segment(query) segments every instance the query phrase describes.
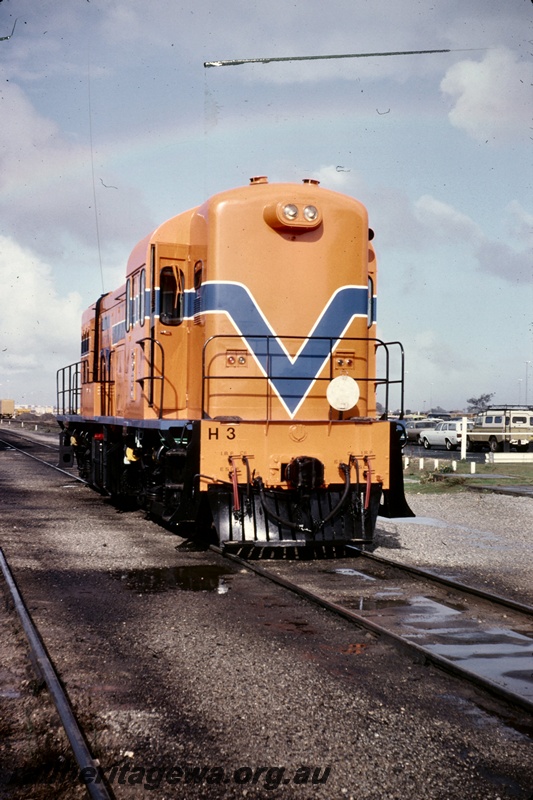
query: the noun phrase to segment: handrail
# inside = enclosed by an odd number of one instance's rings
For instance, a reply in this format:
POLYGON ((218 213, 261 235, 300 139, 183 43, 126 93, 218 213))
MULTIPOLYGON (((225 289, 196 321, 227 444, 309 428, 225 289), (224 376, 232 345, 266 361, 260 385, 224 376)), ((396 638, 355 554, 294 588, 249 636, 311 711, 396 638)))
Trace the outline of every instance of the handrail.
POLYGON ((56 400, 57 412, 63 414, 80 414, 81 387, 80 375, 82 362, 78 361, 59 369, 56 374, 56 400))
MULTIPOLYGON (((361 383, 371 383, 377 386, 383 385, 385 389, 385 410, 382 418, 389 418, 389 388, 394 385, 400 385, 400 406, 402 419, 404 414, 404 394, 405 360, 403 345, 398 341, 386 342, 376 338, 360 337, 344 337, 339 341, 336 337, 316 336, 280 336, 261 334, 247 337, 255 342, 264 342, 265 346, 260 355, 264 360, 262 370, 264 374, 255 376, 232 374, 232 380, 241 381, 264 381, 266 385, 265 395, 266 409, 266 420, 270 420, 270 403, 272 395, 272 381, 287 379, 286 374, 276 374, 274 362, 278 356, 272 353, 271 342, 281 340, 285 341, 294 340, 301 342, 315 342, 324 341, 330 343, 327 352, 309 356, 309 358, 324 361, 329 358, 329 370, 326 376, 318 377, 314 374, 296 375, 290 376, 292 381, 330 382, 333 377, 333 359, 336 351, 347 345, 358 342, 373 343, 376 350, 383 347, 385 354, 385 363, 384 374, 380 376, 355 375, 355 379, 361 383), (392 378, 390 374, 391 368, 390 348, 400 348, 400 378, 392 378)), ((207 363, 208 349, 213 341, 218 339, 239 341, 252 357, 253 353, 244 336, 237 334, 215 334, 205 341, 202 352, 202 389, 201 398, 203 419, 208 417, 206 406, 207 384, 212 381, 228 380, 228 374, 207 374, 207 363)))
POLYGON ((150 356, 146 358, 150 372, 150 376, 138 379, 138 380, 144 392, 144 381, 149 381, 149 387, 147 397, 148 404, 152 409, 155 405, 154 400, 154 381, 160 381, 160 392, 158 418, 161 419, 163 415, 163 409, 165 374, 165 353, 161 342, 153 337, 145 337, 136 341, 146 355, 144 346, 146 342, 150 342, 152 346, 150 356), (160 375, 155 375, 155 346, 159 347, 159 351, 161 362, 160 375))
POLYGON ((387 381, 386 388, 386 399, 385 406, 387 415, 388 415, 389 399, 389 388, 391 384, 400 384, 400 415, 403 420, 404 414, 404 396, 405 364, 405 353, 402 343, 398 341, 383 342, 377 339, 373 341, 379 342, 376 346, 376 351, 381 347, 385 347, 386 357, 386 373, 388 376, 389 368, 389 347, 399 347, 401 363, 400 372, 401 376, 399 380, 387 381))
POLYGON ((111 392, 114 382, 111 378, 112 359, 114 351, 102 351, 100 355, 100 368, 99 372, 100 378, 99 382, 101 389, 100 394, 101 414, 104 416, 111 416, 113 411, 111 392))

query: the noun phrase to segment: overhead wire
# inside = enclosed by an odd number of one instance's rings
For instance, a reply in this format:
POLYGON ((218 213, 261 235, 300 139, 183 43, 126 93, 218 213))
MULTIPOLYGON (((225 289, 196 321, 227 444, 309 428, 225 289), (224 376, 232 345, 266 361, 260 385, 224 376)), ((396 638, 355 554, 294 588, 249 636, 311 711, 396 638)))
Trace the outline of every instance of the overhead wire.
POLYGON ((208 61, 204 62, 204 68, 241 65, 252 63, 264 63, 301 61, 320 60, 375 57, 431 54, 457 52, 467 52, 484 49, 486 48, 469 48, 467 49, 438 49, 403 51, 377 52, 369 53, 341 54, 318 55, 304 56, 274 57, 239 59, 212 61, 208 61))

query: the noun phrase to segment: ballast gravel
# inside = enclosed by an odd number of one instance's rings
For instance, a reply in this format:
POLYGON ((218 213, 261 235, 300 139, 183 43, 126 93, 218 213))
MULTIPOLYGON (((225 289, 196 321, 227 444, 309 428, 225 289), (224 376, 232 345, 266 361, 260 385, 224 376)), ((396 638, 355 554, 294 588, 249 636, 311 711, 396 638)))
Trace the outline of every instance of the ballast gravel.
POLYGON ((406 563, 443 572, 457 579, 533 606, 533 497, 511 496, 493 493, 470 492, 443 494, 408 494, 408 501, 416 517, 390 520, 379 517, 375 541, 376 553, 406 563))

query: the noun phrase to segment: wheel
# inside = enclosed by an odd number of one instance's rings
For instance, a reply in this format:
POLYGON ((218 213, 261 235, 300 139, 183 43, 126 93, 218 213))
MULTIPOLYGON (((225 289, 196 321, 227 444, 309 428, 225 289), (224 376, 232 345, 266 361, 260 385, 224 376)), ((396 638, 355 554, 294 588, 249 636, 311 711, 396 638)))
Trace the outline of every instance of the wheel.
POLYGON ((447 451, 451 451, 456 449, 456 446, 451 443, 450 440, 446 439, 445 442, 445 446, 447 451))
POLYGON ((427 439, 428 438, 423 438, 422 442, 424 447, 424 449, 428 450, 432 447, 427 439))
POLYGON ((467 439, 467 451, 470 452, 476 452, 477 450, 477 446, 468 436, 467 439))
POLYGON ((501 444, 493 437, 489 439, 489 448, 491 452, 495 453, 503 449, 501 444))

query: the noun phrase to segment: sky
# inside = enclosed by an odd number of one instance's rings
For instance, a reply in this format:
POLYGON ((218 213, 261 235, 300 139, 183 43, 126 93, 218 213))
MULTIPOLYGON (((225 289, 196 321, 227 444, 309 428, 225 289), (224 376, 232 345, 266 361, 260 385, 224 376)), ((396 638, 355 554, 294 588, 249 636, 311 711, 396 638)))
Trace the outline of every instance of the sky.
POLYGON ((267 175, 271 182, 317 178, 324 187, 354 196, 368 208, 379 265, 378 336, 404 343, 406 363, 405 407, 413 410, 466 409, 467 399, 491 392, 496 403, 533 403, 532 114, 533 3, 529 0, 269 0, 150 0, 0 0, 0 75, 0 396, 24 404, 54 404, 56 370, 79 359, 81 313, 103 293, 123 284, 128 255, 138 241, 166 219, 201 203, 216 192, 247 184, 253 175, 267 175), (446 53, 272 62, 205 68, 208 61, 431 50, 450 50, 446 53))

